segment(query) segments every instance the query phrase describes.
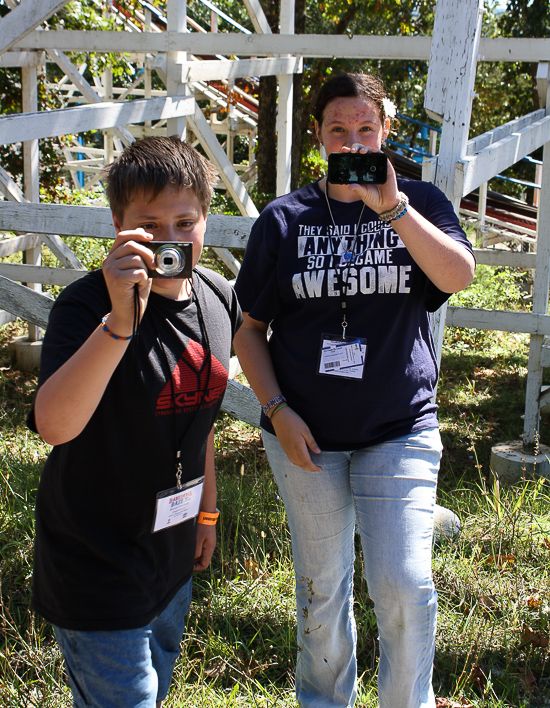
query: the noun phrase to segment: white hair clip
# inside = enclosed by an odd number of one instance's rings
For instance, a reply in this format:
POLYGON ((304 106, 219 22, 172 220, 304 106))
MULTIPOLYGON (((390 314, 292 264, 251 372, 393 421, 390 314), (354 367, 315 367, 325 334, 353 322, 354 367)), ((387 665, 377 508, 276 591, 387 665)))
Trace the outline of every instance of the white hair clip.
POLYGON ((385 116, 389 118, 395 118, 397 110, 396 106, 389 98, 385 97, 382 99, 382 103, 385 116))

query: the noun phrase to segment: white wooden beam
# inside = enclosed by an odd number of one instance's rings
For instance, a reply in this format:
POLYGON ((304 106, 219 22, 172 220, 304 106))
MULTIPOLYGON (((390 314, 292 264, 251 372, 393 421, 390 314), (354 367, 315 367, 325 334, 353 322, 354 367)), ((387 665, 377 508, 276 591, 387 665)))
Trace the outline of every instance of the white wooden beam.
POLYGON ((54 268, 43 266, 22 264, 6 263, 0 263, 0 275, 9 278, 14 281, 25 282, 30 282, 42 284, 65 286, 89 272, 85 269, 54 268))
POLYGON ((45 63, 45 56, 44 52, 30 51, 20 51, 14 52, 10 51, 0 55, 0 68, 21 68, 27 66, 39 67, 45 63))
POLYGON ((259 58, 247 60, 212 60, 190 61, 182 63, 182 71, 183 79, 190 82, 217 80, 227 80, 255 76, 266 76, 280 74, 302 73, 302 59, 298 57, 286 57, 284 58, 259 58))
MULTIPOLYGON (((19 49, 58 49, 62 51, 82 51, 83 45, 90 51, 136 53, 136 42, 139 41, 140 53, 148 53, 184 50, 196 55, 213 54, 248 56, 266 56, 276 54, 289 54, 306 57, 344 57, 359 58, 427 60, 430 56, 431 36, 330 35, 306 34, 301 35, 220 33, 195 33, 180 34, 173 32, 141 32, 137 40, 135 33, 115 31, 87 31, 55 30, 46 32, 32 32, 14 46, 19 49)), ((479 45, 480 57, 490 61, 516 62, 521 61, 529 62, 550 61, 550 38, 482 38, 479 45)))
POLYGON ((259 0, 243 0, 244 4, 246 8, 255 30, 257 33, 270 34, 272 33, 271 29, 259 0))
POLYGON ((475 248, 474 253, 477 265, 483 265, 505 267, 512 267, 520 269, 534 269, 536 262, 536 253, 517 251, 511 251, 500 249, 479 249, 475 248))
MULTIPOLYGON (((293 101, 294 97, 293 86, 293 76, 288 74, 279 74, 278 79, 277 133, 277 169, 276 192, 278 196, 290 192, 291 180, 292 136, 293 112, 293 101)), ((294 33, 295 0, 281 0, 280 11, 280 33, 289 34, 294 33)))
POLYGON ((466 155, 474 155, 483 149, 523 129, 528 127, 537 121, 545 117, 545 109, 541 109, 511 120, 506 123, 484 133, 469 140, 466 147, 466 155))
POLYGON ((50 312, 55 302, 43 294, 36 292, 29 288, 0 275, 0 307, 16 316, 34 324, 42 328, 46 328, 50 312))
POLYGON ((475 328, 485 330, 494 330, 521 333, 528 333, 534 335, 550 335, 550 315, 518 311, 501 311, 448 306, 446 316, 446 326, 475 328))
POLYGON ((40 237, 35 234, 25 234, 23 235, 0 240, 0 258, 4 258, 14 254, 31 248, 35 248, 40 242, 40 237))
POLYGON ((42 138, 82 132, 88 130, 96 129, 100 130, 150 120, 164 119, 180 116, 193 115, 195 108, 194 98, 157 97, 120 103, 112 102, 24 114, 12 114, 0 117, 0 143, 7 144, 33 138, 42 138))
POLYGON ((0 189, 9 201, 25 202, 26 199, 23 193, 17 184, 5 169, 0 166, 0 189))
POLYGON ((225 412, 229 413, 253 426, 260 427, 261 406, 259 402, 251 388, 244 386, 238 382, 230 379, 223 399, 221 407, 225 412))
POLYGON ((22 0, 18 6, 13 9, 0 20, 0 53, 12 48, 15 44, 29 34, 45 20, 66 4, 67 0, 22 0))
POLYGON ((241 180, 227 156, 199 107, 197 106, 193 117, 188 117, 188 122, 211 161, 215 163, 219 168, 221 178, 242 213, 254 217, 258 216, 258 211, 241 180))
POLYGON ((469 156, 457 160, 456 171, 456 190, 455 197, 461 197, 473 191, 482 184, 503 171, 546 143, 550 141, 550 115, 536 121, 529 126, 495 143, 480 151, 477 155, 469 156))
MULTIPOLYGON (((52 61, 56 63, 81 93, 87 103, 98 104, 104 102, 95 90, 66 56, 60 51, 54 49, 48 51, 48 55, 52 61)), ((134 138, 126 128, 122 127, 115 127, 113 130, 114 134, 121 139, 124 145, 128 145, 132 143, 134 138)))
MULTIPOLYGON (((5 201, 0 203, 0 230, 8 231, 15 230, 40 234, 59 234, 63 236, 78 236, 94 238, 113 239, 115 235, 110 208, 104 207, 71 206, 55 204, 22 204, 5 201)), ((214 247, 244 249, 255 218, 251 217, 212 214, 208 216, 205 237, 205 245, 214 247)))

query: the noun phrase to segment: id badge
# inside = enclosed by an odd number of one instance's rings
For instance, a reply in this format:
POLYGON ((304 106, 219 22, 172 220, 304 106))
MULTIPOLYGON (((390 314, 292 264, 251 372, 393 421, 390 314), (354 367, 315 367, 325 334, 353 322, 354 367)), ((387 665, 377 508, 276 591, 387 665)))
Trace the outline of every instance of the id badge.
POLYGON ((157 493, 155 514, 152 531, 153 533, 184 522, 197 516, 199 512, 204 482, 204 475, 183 485, 180 488, 176 487, 157 493))
POLYGON ((351 379, 363 379, 367 350, 367 344, 366 339, 335 335, 323 334, 322 338, 318 374, 336 376, 351 379))

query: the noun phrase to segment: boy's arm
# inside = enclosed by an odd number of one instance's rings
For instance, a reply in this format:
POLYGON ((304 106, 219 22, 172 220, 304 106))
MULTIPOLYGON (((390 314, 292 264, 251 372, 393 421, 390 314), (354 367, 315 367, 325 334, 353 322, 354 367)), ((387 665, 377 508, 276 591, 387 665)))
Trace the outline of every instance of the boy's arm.
MULTIPOLYGON (((53 374, 39 387, 34 406, 36 428, 43 439, 54 446, 67 442, 81 433, 93 414, 115 369, 124 355, 129 343, 123 339, 115 339, 103 330, 103 326, 99 325, 77 351, 53 374)), ((121 337, 131 336, 134 316, 134 285, 138 288, 141 316, 144 312, 151 286, 147 273, 145 260, 152 257, 147 249, 139 245, 138 241, 147 241, 152 238, 143 232, 120 232, 102 266, 112 305, 106 324, 109 331, 121 337)))
MULTIPOLYGON (((216 512, 217 494, 214 461, 214 426, 208 437, 206 455, 205 469, 204 474, 205 478, 201 503, 201 511, 210 512, 216 512)), ((216 544, 216 525, 207 525, 198 523, 194 570, 203 570, 207 568, 210 563, 216 544)))

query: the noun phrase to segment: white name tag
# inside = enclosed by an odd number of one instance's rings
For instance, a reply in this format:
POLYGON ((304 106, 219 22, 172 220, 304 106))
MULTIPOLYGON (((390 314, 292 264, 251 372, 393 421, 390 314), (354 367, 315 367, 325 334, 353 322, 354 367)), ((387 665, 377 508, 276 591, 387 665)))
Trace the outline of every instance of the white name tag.
POLYGON ((155 515, 152 532, 156 532, 169 527, 174 526, 197 516, 199 512, 204 482, 204 476, 186 483, 179 488, 175 487, 158 493, 157 497, 155 515))
POLYGON ((324 334, 322 338, 319 362, 319 374, 337 376, 345 378, 359 379, 363 378, 367 348, 366 339, 324 334))

